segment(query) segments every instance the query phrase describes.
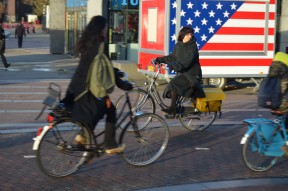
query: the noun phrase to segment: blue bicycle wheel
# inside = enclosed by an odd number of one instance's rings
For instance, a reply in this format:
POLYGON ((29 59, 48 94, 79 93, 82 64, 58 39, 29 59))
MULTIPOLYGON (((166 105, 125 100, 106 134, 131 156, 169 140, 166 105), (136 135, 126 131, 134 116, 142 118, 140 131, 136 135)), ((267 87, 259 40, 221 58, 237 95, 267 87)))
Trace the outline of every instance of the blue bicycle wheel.
POLYGON ((265 140, 265 138, 261 134, 259 135, 260 139, 261 140, 258 140, 256 130, 254 130, 247 139, 244 145, 243 146, 242 154, 243 160, 246 166, 253 171, 262 172, 262 171, 266 171, 272 167, 274 166, 278 159, 278 157, 272 156, 268 156, 264 154, 265 150, 268 146, 265 140))

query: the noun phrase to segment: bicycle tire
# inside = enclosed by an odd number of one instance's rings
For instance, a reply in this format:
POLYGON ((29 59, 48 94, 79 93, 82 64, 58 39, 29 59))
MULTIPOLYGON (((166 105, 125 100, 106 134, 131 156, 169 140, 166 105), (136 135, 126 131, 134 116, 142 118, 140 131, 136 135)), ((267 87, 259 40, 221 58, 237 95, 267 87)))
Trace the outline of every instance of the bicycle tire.
POLYGON ((184 98, 181 103, 180 107, 180 111, 179 120, 182 125, 187 129, 191 131, 199 131, 204 130, 211 126, 212 124, 215 120, 217 116, 217 112, 208 112, 204 113, 199 111, 195 111, 195 108, 192 107, 192 99, 190 98, 184 98))
MULTIPOLYGON (((123 153, 121 154, 124 160, 130 164, 136 166, 144 166, 152 163, 158 159, 164 152, 168 144, 170 135, 169 129, 165 121, 160 116, 151 113, 147 113, 139 116, 136 116, 130 124, 130 127, 134 122, 137 130, 131 131, 123 130, 120 137, 119 143, 121 144, 125 143, 126 147, 123 153), (147 118, 151 119, 149 123, 143 128, 137 128, 147 121, 147 118)), ((132 127, 128 128, 133 129, 132 127)))
MULTIPOLYGON (((155 102, 152 96, 150 95, 149 94, 145 102, 141 108, 137 107, 139 106, 139 101, 141 101, 144 96, 148 94, 148 92, 144 90, 140 89, 135 89, 137 90, 133 90, 126 92, 128 94, 129 98, 132 108, 133 115, 136 116, 140 115, 144 113, 155 113, 156 109, 155 102)), ((126 103, 126 95, 124 94, 116 101, 115 106, 117 110, 119 113, 117 113, 117 120, 118 122, 122 120, 127 113, 130 112, 127 103, 124 108, 124 104, 126 103), (123 113, 120 113, 121 111, 123 107, 123 113)), ((124 120, 119 127, 122 129, 124 128, 125 124, 127 124, 129 119, 130 118, 128 118, 124 120)), ((138 128, 142 128, 149 123, 148 119, 146 123, 143 123, 143 126, 138 128)), ((130 131, 129 128, 128 131, 130 131)))
MULTIPOLYGON (((261 149, 259 148, 256 130, 254 130, 247 139, 242 149, 242 157, 245 164, 249 169, 253 171, 260 172, 266 171, 272 167, 274 166, 278 159, 278 157, 269 156, 265 156, 262 152, 261 154, 261 149)), ((261 139, 261 134, 260 137, 261 139)))
POLYGON ((79 150, 72 150, 71 146, 74 142, 75 136, 81 132, 87 139, 87 143, 86 148, 91 146, 91 135, 89 129, 77 123, 74 123, 69 120, 62 120, 55 123, 44 135, 41 140, 38 148, 36 152, 38 166, 43 173, 49 176, 56 177, 62 177, 67 176, 77 171, 79 167, 83 164, 89 155, 89 151, 79 150))

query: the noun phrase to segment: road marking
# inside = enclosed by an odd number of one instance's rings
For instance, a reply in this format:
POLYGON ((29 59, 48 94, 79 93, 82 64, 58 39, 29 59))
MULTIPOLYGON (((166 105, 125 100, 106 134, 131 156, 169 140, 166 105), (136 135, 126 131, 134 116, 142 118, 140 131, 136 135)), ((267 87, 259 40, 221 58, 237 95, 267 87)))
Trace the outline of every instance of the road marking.
POLYGON ((42 103, 44 101, 42 100, 0 100, 0 103, 40 103, 38 102, 42 103))
POLYGON ((27 159, 33 158, 36 158, 36 156, 34 155, 27 155, 23 157, 27 159))
MULTIPOLYGON (((42 110, 0 110, 0 113, 38 113, 42 110)), ((47 113, 52 112, 48 110, 43 112, 47 113)))
MULTIPOLYGON (((46 92, 0 92, 0 95, 4 95, 8 94, 9 95, 13 94, 14 96, 14 94, 19 95, 35 95, 33 94, 38 95, 44 95, 42 94, 48 95, 48 93, 46 92)), ((67 93, 60 93, 64 95, 67 93)))
POLYGON ((4 86, 0 86, 1 90, 2 88, 5 89, 12 89, 17 88, 32 89, 47 89, 47 87, 39 86, 6 86, 2 85, 4 86))
POLYGON ((19 127, 42 127, 48 124, 46 123, 10 123, 8 124, 0 124, 0 128, 4 128, 19 127))
POLYGON ((211 149, 207 148, 195 147, 195 150, 209 150, 211 149))

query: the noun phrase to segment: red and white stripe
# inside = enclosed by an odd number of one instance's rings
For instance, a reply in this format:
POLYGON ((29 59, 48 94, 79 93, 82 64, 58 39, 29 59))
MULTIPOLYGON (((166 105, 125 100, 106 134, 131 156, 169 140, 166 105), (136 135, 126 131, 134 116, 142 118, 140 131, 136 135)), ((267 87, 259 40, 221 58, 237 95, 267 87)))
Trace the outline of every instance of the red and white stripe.
POLYGON ((242 74, 267 74, 269 65, 270 65, 274 55, 275 27, 275 0, 271 0, 269 5, 265 6, 267 1, 255 0, 244 2, 242 5, 221 28, 202 48, 200 52, 220 52, 224 54, 212 56, 208 55, 204 56, 200 56, 201 65, 203 70, 203 74, 207 75, 216 73, 223 74, 223 71, 219 67, 224 67, 224 71, 229 71, 229 74, 233 75, 242 74), (268 17, 266 20, 266 12, 267 6, 269 9, 268 17), (251 54, 240 55, 237 53, 246 53, 248 52, 251 54), (268 23, 268 29, 265 31, 266 26, 268 23), (258 53, 264 53, 262 55, 258 53), (226 52, 230 54, 225 54, 226 52), (233 54, 234 52, 238 54, 233 54))

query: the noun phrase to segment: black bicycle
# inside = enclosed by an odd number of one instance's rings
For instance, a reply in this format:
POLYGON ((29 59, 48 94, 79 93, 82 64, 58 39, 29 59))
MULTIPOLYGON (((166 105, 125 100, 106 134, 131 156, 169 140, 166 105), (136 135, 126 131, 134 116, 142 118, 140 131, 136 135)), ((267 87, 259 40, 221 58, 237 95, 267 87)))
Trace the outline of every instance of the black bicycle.
MULTIPOLYGON (((54 90, 52 86, 59 87, 57 84, 51 83, 48 89, 49 94, 43 103, 51 107, 52 111, 47 117, 49 124, 46 126, 38 130, 37 135, 34 139, 33 151, 34 149, 36 151, 37 161, 41 171, 47 175, 54 177, 63 177, 71 174, 78 170, 79 167, 95 157, 101 157, 105 152, 103 142, 100 141, 105 133, 104 126, 100 133, 95 134, 87 127, 79 123, 72 122, 67 111, 59 104, 61 91, 54 90), (74 143, 75 137, 79 134, 87 138, 87 143, 83 146, 79 146, 74 143)), ((126 94, 126 101, 119 113, 116 128, 122 126, 117 143, 126 145, 124 152, 120 154, 127 163, 137 166, 142 166, 150 164, 157 160, 164 152, 168 144, 170 134, 169 129, 165 121, 159 115, 148 113, 141 115, 136 115, 133 113, 128 94, 126 94), (130 112, 123 112, 127 106, 130 110, 130 112), (145 124, 145 128, 140 128, 144 122, 145 124)))

